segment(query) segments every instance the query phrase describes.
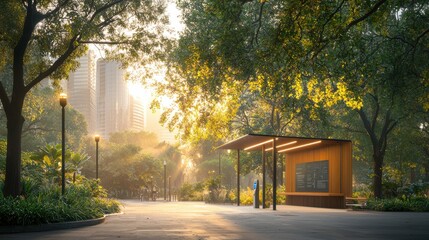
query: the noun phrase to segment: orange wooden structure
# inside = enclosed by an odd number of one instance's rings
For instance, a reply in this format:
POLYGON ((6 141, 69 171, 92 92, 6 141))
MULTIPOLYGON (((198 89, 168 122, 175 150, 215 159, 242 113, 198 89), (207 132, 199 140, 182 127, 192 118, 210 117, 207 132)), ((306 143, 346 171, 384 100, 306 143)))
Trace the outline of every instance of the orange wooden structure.
MULTIPOLYGON (((273 167, 273 188, 275 189, 277 185, 277 178, 275 175, 277 171, 277 160, 279 154, 285 154, 285 174, 286 192, 281 194, 286 194, 286 204, 293 205, 334 208, 345 208, 345 197, 352 197, 352 144, 350 140, 327 139, 264 135, 249 134, 220 146, 219 149, 233 149, 237 150, 238 175, 237 182, 238 193, 239 187, 240 151, 262 151, 263 164, 262 168, 273 167), (265 166, 265 157, 267 152, 271 152, 273 157, 274 166, 265 166)), ((262 192, 265 193, 265 170, 263 170, 263 177, 262 181, 263 188, 262 192)), ((273 192, 273 210, 276 209, 275 199, 277 198, 275 190, 273 192)), ((239 194, 237 202, 239 206, 239 194)), ((265 201, 263 195, 263 207, 265 201)))

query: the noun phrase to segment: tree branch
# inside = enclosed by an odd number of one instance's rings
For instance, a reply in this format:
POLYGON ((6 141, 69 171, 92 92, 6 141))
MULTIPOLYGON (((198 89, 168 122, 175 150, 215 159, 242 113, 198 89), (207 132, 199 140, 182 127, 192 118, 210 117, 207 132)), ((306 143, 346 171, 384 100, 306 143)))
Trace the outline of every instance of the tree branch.
POLYGON ((375 127, 377 122, 378 114, 379 116, 380 105, 378 101, 378 97, 374 96, 376 95, 370 94, 369 94, 373 99, 376 105, 376 107, 371 124, 372 131, 376 130, 375 129, 375 127))
POLYGON ((255 36, 255 40, 258 45, 258 37, 262 24, 262 18, 263 8, 266 2, 264 1, 263 3, 262 1, 259 12, 259 16, 257 20, 255 21, 258 22, 258 26, 256 30, 255 36))
POLYGON ((429 33, 429 29, 426 30, 416 38, 415 43, 416 46, 421 39, 422 38, 427 34, 429 33))
MULTIPOLYGON (((321 51, 326 48, 330 41, 332 41, 338 38, 343 34, 347 33, 352 27, 363 21, 369 17, 377 11, 387 0, 381 0, 375 4, 367 13, 357 19, 354 20, 347 25, 344 30, 327 39, 324 40, 326 40, 323 44, 323 45, 319 47, 315 47, 308 51, 307 55, 314 51, 315 52, 311 57, 311 59, 315 59, 316 55, 317 57, 321 51)), ((320 40, 320 35, 319 38, 320 40)))
POLYGON ((323 34, 324 30, 326 26, 331 20, 335 15, 336 14, 339 12, 345 2, 345 0, 343 0, 340 4, 336 9, 335 11, 330 14, 328 18, 322 26, 322 30, 320 32, 319 37, 319 41, 322 42, 323 34))
POLYGON ((98 14, 99 14, 107 9, 109 9, 111 7, 124 1, 125 0, 116 0, 112 2, 101 7, 95 11, 89 21, 90 22, 92 22, 98 14))
POLYGON ((43 20, 44 19, 48 18, 53 15, 55 14, 63 7, 69 2, 69 0, 65 0, 63 3, 59 3, 53 10, 49 11, 46 13, 42 15, 43 20))
POLYGON ((26 93, 31 90, 34 86, 44 79, 49 76, 61 66, 73 52, 77 49, 79 45, 75 45, 76 42, 78 42, 78 36, 76 35, 70 40, 69 45, 65 52, 45 71, 41 73, 26 86, 25 87, 25 93, 26 93))
POLYGON ((377 11, 387 0, 380 0, 372 7, 370 11, 369 11, 365 14, 357 19, 354 20, 347 25, 344 32, 346 32, 352 27, 363 21, 369 17, 377 11))
POLYGON ((83 44, 98 44, 115 45, 124 44, 128 44, 131 42, 127 41, 113 41, 115 42, 107 41, 93 41, 89 40, 85 41, 81 40, 82 41, 78 41, 78 43, 83 44))
POLYGON ((366 113, 362 110, 364 109, 359 109, 361 110, 357 110, 358 113, 363 123, 364 127, 366 130, 366 131, 370 137, 371 141, 373 145, 374 146, 378 145, 378 141, 376 135, 375 137, 375 132, 372 130, 371 125, 368 119, 366 113))

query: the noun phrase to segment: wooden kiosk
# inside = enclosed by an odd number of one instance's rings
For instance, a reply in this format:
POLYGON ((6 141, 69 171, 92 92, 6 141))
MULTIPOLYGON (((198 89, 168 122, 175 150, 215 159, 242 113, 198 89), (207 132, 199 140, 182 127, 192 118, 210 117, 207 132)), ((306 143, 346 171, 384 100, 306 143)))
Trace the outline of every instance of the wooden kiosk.
MULTIPOLYGON (((279 154, 285 154, 285 174, 286 192, 281 194, 286 194, 286 204, 293 205, 332 208, 345 208, 345 197, 352 197, 352 144, 350 140, 327 139, 264 135, 249 134, 220 146, 219 149, 233 149, 237 150, 237 183, 238 193, 240 190, 240 151, 262 151, 263 164, 262 191, 265 194, 265 167, 273 167, 273 189, 277 188, 277 160, 279 154), (266 166, 266 155, 271 153, 273 158, 273 166, 266 166)), ((273 210, 276 210, 276 192, 273 190, 273 210)), ((265 197, 263 194, 262 205, 264 207, 265 197)), ((239 205, 239 193, 237 199, 237 205, 239 205)))

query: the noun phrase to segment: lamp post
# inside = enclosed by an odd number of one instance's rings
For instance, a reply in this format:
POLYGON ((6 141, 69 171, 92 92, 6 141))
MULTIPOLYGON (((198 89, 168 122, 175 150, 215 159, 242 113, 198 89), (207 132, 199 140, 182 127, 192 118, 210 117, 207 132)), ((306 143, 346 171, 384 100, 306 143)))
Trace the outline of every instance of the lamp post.
POLYGON ((169 193, 168 196, 168 201, 171 201, 171 176, 169 176, 168 179, 168 190, 169 188, 168 193, 169 193))
POLYGON ((167 189, 166 182, 166 166, 167 164, 165 160, 164 159, 163 165, 164 163, 164 200, 166 200, 166 187, 167 189))
POLYGON ((99 135, 95 135, 96 149, 96 179, 98 179, 98 145, 100 138, 100 136, 99 135))
POLYGON ((62 169, 61 167, 62 175, 62 195, 64 195, 65 191, 65 107, 67 104, 67 96, 65 93, 61 93, 60 96, 60 104, 62 108, 62 169))

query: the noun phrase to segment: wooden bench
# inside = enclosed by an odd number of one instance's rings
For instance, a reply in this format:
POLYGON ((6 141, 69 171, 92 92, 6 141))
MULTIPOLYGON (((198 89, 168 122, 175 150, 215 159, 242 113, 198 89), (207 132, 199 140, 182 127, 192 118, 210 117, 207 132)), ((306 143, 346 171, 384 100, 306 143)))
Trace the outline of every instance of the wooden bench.
POLYGON ((345 198, 346 202, 346 206, 349 207, 361 207, 361 208, 366 206, 367 198, 359 197, 347 197, 345 198))

